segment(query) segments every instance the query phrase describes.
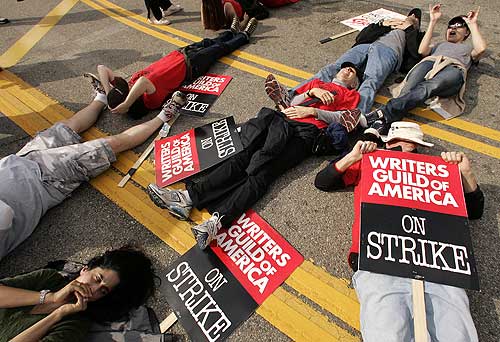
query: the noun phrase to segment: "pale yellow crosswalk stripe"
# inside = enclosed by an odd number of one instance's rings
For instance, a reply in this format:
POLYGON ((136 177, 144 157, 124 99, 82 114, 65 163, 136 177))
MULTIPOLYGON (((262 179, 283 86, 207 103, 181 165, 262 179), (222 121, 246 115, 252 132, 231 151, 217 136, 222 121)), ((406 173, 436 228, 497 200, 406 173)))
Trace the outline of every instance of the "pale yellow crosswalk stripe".
POLYGON ((10 67, 14 65, 26 55, 35 45, 42 38, 54 27, 65 14, 68 13, 79 0, 64 0, 53 9, 37 24, 11 46, 5 53, 0 56, 0 65, 4 68, 10 67))

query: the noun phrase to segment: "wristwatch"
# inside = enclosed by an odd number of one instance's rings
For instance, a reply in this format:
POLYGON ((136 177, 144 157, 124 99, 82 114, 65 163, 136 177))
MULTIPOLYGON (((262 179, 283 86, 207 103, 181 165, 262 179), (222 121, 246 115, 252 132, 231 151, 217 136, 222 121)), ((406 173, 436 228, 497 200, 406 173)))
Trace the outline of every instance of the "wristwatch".
POLYGON ((44 304, 46 295, 50 292, 51 292, 51 290, 45 289, 46 290, 41 290, 40 293, 39 300, 39 304, 44 304))

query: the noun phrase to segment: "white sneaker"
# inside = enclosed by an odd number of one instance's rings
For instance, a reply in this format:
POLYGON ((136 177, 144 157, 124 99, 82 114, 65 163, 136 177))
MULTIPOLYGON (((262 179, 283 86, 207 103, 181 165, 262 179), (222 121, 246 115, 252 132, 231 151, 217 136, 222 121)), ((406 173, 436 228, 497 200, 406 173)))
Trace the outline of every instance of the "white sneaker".
POLYGON ((158 20, 155 18, 148 18, 148 22, 151 24, 162 25, 170 25, 171 23, 167 18, 163 18, 159 20, 158 20))
POLYGON ((184 9, 178 4, 172 4, 167 10, 163 10, 163 16, 169 16, 173 14, 182 10, 184 9))
POLYGON ((223 217, 216 212, 214 212, 211 218, 198 225, 191 228, 191 229, 196 240, 199 248, 203 250, 208 247, 215 238, 218 231, 221 227, 220 219, 223 217))

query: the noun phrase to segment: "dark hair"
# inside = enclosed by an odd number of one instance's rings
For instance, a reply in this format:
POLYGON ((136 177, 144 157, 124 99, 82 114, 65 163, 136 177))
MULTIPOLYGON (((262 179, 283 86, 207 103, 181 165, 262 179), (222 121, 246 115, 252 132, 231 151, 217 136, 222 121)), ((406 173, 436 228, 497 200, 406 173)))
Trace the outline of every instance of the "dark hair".
POLYGON ((123 102, 124 102, 127 97, 129 92, 129 88, 128 84, 126 80, 120 77, 114 77, 113 84, 113 88, 108 92, 107 97, 108 106, 111 108, 114 108, 123 102))
POLYGON ((107 251, 102 255, 92 258, 87 265, 90 270, 98 267, 111 270, 117 272, 120 280, 119 284, 107 295, 95 302, 89 302, 85 314, 95 321, 100 322, 114 321, 124 316, 132 309, 144 304, 149 297, 155 292, 155 279, 158 279, 154 272, 151 260, 141 251, 133 246, 128 245, 117 249, 107 251))
POLYGON ((202 20, 205 29, 215 30, 216 31, 221 29, 226 26, 226 20, 221 0, 202 0, 202 8, 201 10, 202 20))
POLYGON ((149 113, 149 109, 145 106, 142 95, 130 106, 130 107, 127 114, 130 118, 135 119, 140 119, 149 113))

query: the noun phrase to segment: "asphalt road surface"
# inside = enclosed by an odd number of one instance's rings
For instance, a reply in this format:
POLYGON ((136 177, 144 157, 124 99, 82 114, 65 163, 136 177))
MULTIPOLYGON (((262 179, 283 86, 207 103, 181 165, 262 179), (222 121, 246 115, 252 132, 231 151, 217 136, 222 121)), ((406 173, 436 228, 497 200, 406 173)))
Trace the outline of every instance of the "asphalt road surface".
MULTIPOLYGON (((26 83, 16 91, 31 91, 55 102, 25 115, 43 115, 60 105, 75 113, 91 100, 91 88, 81 76, 84 72, 95 72, 96 64, 104 64, 126 77, 180 46, 206 36, 215 37, 214 32, 204 30, 200 24, 199 1, 180 0, 184 10, 172 16, 172 25, 165 27, 153 26, 144 22, 145 10, 143 1, 65 0, 0 2, 0 16, 9 18, 12 23, 0 26, 0 66, 26 83)), ((315 340, 317 331, 324 331, 329 340, 360 340, 359 325, 356 321, 358 306, 349 304, 342 313, 335 296, 345 292, 346 299, 354 293, 346 284, 352 273, 345 261, 350 243, 353 192, 321 193, 313 187, 314 176, 328 162, 326 157, 312 157, 288 172, 276 181, 254 209, 289 241, 312 265, 307 274, 299 274, 281 288, 279 305, 269 304, 240 326, 231 337, 232 341, 266 340, 270 341, 315 340), (333 291, 337 280, 344 280, 344 289, 333 291)), ((457 2, 446 0, 442 2, 444 15, 436 31, 435 41, 444 37, 445 23, 452 17, 481 6, 479 18, 481 31, 488 43, 488 51, 478 65, 471 68, 467 82, 465 113, 456 120, 441 121, 423 114, 408 116, 419 123, 435 146, 427 151, 435 155, 445 150, 463 151, 470 157, 486 198, 485 216, 470 225, 482 291, 468 291, 472 314, 481 341, 500 341, 500 291, 500 237, 499 222, 500 184, 498 177, 500 150, 500 118, 497 110, 500 97, 500 28, 497 16, 500 6, 495 0, 457 2)), ((273 105, 265 94, 263 84, 267 73, 274 72, 288 86, 292 86, 339 56, 354 43, 354 33, 321 45, 319 39, 350 30, 339 21, 383 7, 404 14, 416 5, 424 9, 423 28, 428 24, 428 3, 421 1, 356 1, 302 0, 295 4, 271 11, 271 17, 260 23, 250 43, 238 53, 216 64, 210 72, 231 75, 234 79, 205 118, 180 117, 171 130, 175 134, 231 114, 239 123, 254 116, 261 107, 273 105)), ((153 257, 159 276, 186 248, 175 244, 170 228, 175 226, 188 231, 188 226, 177 223, 164 211, 152 223, 140 205, 153 206, 143 191, 146 182, 137 181, 126 196, 106 185, 107 179, 120 179, 124 171, 118 164, 112 172, 90 184, 84 184, 65 202, 49 211, 30 238, 0 262, 0 278, 35 269, 54 259, 86 260, 95 253, 133 241, 140 244, 153 257)), ((8 108, 7 87, 0 86, 0 111, 10 117, 0 115, 0 157, 14 153, 30 139, 30 130, 15 124, 12 114, 21 107, 8 108)), ((97 123, 97 128, 107 134, 115 134, 137 122, 115 115, 105 111, 97 123)), ((165 298, 158 294, 150 303, 161 320, 171 312, 165 298)), ((188 338, 179 323, 172 330, 188 338)), ((379 103, 389 94, 385 86, 380 92, 379 103)), ((139 155, 146 145, 134 149, 139 155)), ((145 172, 144 180, 154 178, 145 172)))

